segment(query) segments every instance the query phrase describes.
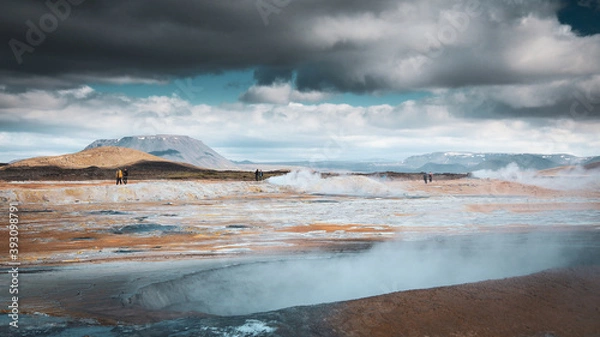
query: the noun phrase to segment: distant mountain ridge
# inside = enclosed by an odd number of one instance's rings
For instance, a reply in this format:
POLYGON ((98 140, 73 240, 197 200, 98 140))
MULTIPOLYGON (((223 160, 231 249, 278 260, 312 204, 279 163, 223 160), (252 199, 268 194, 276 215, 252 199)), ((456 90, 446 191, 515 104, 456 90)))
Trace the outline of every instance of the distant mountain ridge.
POLYGON ((467 152, 436 152, 427 154, 408 157, 400 163, 401 166, 414 171, 429 171, 455 173, 471 172, 481 170, 499 170, 514 162, 520 169, 538 170, 542 170, 554 168, 562 166, 583 165, 591 158, 587 157, 579 157, 567 154, 541 154, 519 153, 489 153, 467 152))
POLYGON ((555 168, 560 166, 585 165, 600 161, 600 157, 579 157, 567 154, 490 153, 462 152, 435 152, 427 154, 412 156, 397 162, 365 162, 335 161, 276 163, 274 164, 292 164, 298 166, 304 166, 320 170, 332 169, 337 170, 345 170, 359 172, 377 172, 390 171, 411 173, 418 172, 453 173, 466 173, 481 170, 499 170, 514 162, 520 169, 541 170, 555 168))
POLYGON ((89 149, 107 146, 114 146, 130 148, 145 152, 158 157, 173 161, 188 163, 200 167, 211 169, 238 169, 237 165, 222 156, 199 140, 187 136, 179 135, 160 135, 130 136, 117 139, 99 139, 89 145, 84 149, 89 149))
POLYGON ((506 166, 511 163, 516 163, 520 168, 541 170, 561 166, 583 164, 588 158, 575 156, 566 154, 549 154, 551 155, 521 153, 517 154, 511 153, 486 153, 464 152, 435 152, 433 153, 408 157, 402 162, 405 166, 416 169, 428 164, 443 165, 459 165, 470 171, 485 169, 495 170, 506 166))
POLYGON ((595 156, 597 157, 589 158, 585 163, 585 165, 590 165, 595 164, 600 162, 600 156, 595 156))

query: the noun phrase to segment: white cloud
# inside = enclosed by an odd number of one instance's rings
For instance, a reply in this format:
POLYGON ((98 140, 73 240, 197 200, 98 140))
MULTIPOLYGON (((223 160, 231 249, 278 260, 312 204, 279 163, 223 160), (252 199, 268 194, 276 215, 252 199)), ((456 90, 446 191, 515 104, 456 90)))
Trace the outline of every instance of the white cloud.
POLYGON ((357 16, 350 17, 346 16, 336 17, 321 17, 315 18, 311 28, 310 34, 311 38, 309 41, 322 48, 329 48, 341 43, 348 43, 365 44, 374 43, 388 37, 390 32, 398 26, 390 20, 376 17, 370 13, 364 13, 357 16))
MULTIPOLYGON (((4 144, 19 143, 18 147, 0 146, 0 161, 8 161, 31 154, 59 154, 80 149, 97 138, 117 138, 130 135, 165 133, 188 135, 200 139, 210 146, 221 149, 224 155, 232 159, 275 160, 309 160, 317 158, 332 160, 357 160, 376 157, 397 160, 410 154, 444 150, 495 152, 530 152, 543 153, 566 152, 582 155, 596 155, 600 144, 596 133, 600 128, 600 121, 569 118, 558 119, 550 118, 541 119, 516 118, 499 120, 463 118, 451 111, 469 108, 469 93, 456 94, 459 98, 454 100, 452 92, 442 91, 436 96, 417 101, 408 101, 396 106, 384 105, 357 107, 344 104, 233 104, 218 106, 194 105, 176 96, 153 96, 146 98, 137 98, 111 94, 92 93, 84 87, 69 94, 36 90, 19 94, 0 93, 0 137, 4 144), (31 104, 43 101, 48 104, 31 104)), ((507 93, 495 93, 499 97, 510 97, 512 90, 506 89, 507 93)), ((492 95, 484 90, 479 90, 478 95, 492 95)))
POLYGON ((517 24, 502 33, 502 39, 506 41, 505 46, 501 55, 510 61, 508 69, 523 75, 559 76, 564 75, 577 75, 598 74, 600 70, 600 65, 597 61, 600 57, 600 35, 585 37, 578 36, 572 32, 569 26, 561 25, 556 18, 548 18, 542 19, 530 15, 524 18, 517 24))
POLYGON ((241 101, 249 103, 262 103, 285 104, 292 102, 316 102, 321 101, 331 96, 331 94, 325 92, 313 91, 302 92, 294 89, 290 83, 275 83, 269 86, 254 85, 251 87, 244 93, 240 97, 241 101))
POLYGON ((356 14, 320 16, 306 22, 310 28, 302 40, 314 49, 319 58, 306 63, 315 65, 310 76, 305 76, 302 84, 309 87, 319 83, 327 83, 342 90, 365 91, 402 91, 406 90, 467 87, 483 85, 504 85, 535 84, 564 80, 571 80, 573 76, 591 76, 600 74, 600 35, 582 37, 574 33, 569 26, 561 24, 556 17, 557 2, 537 2, 513 4, 498 2, 473 0, 461 2, 436 1, 400 2, 394 9, 378 14, 356 14))
POLYGON ((61 96, 72 96, 78 99, 82 99, 87 97, 94 92, 94 89, 86 85, 81 87, 73 89, 63 90, 59 90, 58 93, 61 96))
POLYGON ((66 135, 30 132, 6 132, 0 131, 0 162, 6 162, 40 156, 46 156, 77 152, 83 149, 81 145, 85 138, 83 139, 73 135, 66 135))
MULTIPOLYGON (((69 48, 37 49, 29 67, 16 67, 13 61, 0 68, 3 85, 15 90, 31 88, 71 88, 75 83, 160 84, 172 78, 262 68, 257 84, 244 93, 245 101, 284 104, 291 102, 314 102, 322 99, 323 91, 349 93, 398 92, 494 85, 532 85, 600 74, 600 34, 582 37, 558 19, 559 10, 565 3, 559 0, 515 1, 473 0, 451 1, 438 0, 408 1, 403 0, 359 1, 336 0, 299 2, 272 16, 273 22, 266 30, 252 1, 188 2, 171 6, 168 17, 162 14, 164 4, 159 1, 130 0, 135 4, 103 5, 62 27, 64 33, 54 36, 58 45, 69 46, 72 35, 89 42, 69 48), (296 83, 292 86, 276 82, 291 77, 296 83), (128 9, 137 6, 145 10, 134 16, 128 9), (162 17, 161 25, 155 25, 155 17, 162 17), (188 21, 192 10, 197 20, 188 21), (122 15, 114 17, 117 8, 122 15)), ((14 1, 5 15, 21 25, 26 19, 29 3, 14 1)), ((13 59, 9 48, 4 51, 9 59, 13 59)))
POLYGON ((121 76, 105 77, 101 78, 86 76, 79 75, 74 77, 75 79, 86 82, 95 82, 111 84, 119 85, 136 84, 165 84, 169 82, 166 80, 161 80, 150 78, 145 78, 130 76, 121 76))

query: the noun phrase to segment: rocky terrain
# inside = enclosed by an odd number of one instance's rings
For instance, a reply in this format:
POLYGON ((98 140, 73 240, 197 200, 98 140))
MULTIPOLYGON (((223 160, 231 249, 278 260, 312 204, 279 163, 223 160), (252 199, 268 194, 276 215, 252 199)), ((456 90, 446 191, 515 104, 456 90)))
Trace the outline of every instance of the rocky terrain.
MULTIPOLYGON (((600 259, 598 221, 600 193, 595 173, 586 171, 584 185, 572 184, 581 176, 554 172, 521 177, 521 172, 507 172, 511 180, 435 174, 433 182, 424 184, 421 174, 382 173, 366 174, 319 173, 309 170, 265 172, 265 181, 254 182, 254 172, 209 170, 163 160, 152 160, 133 151, 118 161, 130 163, 131 184, 114 186, 114 167, 88 167, 87 151, 56 160, 47 158, 0 168, 0 201, 17 204, 19 210, 20 336, 246 336, 436 336, 599 337, 600 259)), ((0 317, 0 335, 9 335, 7 308, 0 317)), ((124 150, 103 147, 89 151, 118 151, 124 150)), ((7 231, 0 232, 0 241, 8 242, 7 231)), ((0 300, 8 304, 7 291, 0 300)), ((6 254, 0 261, 10 263, 6 254)))

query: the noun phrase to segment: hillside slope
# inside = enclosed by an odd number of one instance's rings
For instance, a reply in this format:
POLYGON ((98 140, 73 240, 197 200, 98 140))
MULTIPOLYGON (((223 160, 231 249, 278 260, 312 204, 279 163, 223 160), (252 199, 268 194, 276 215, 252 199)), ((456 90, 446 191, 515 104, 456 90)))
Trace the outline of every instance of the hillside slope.
POLYGON ((77 169, 90 167, 107 168, 112 168, 128 166, 141 161, 150 161, 167 162, 168 160, 137 150, 126 148, 110 146, 90 149, 71 154, 56 156, 38 157, 22 160, 3 167, 2 169, 20 167, 33 167, 50 166, 68 169, 77 169))
POLYGON ((228 160, 206 145, 201 141, 187 136, 175 135, 153 135, 149 136, 131 136, 118 139, 104 139, 96 140, 85 148, 90 149, 109 146, 116 146, 134 149, 141 151, 172 161, 183 162, 210 169, 234 169, 238 168, 236 164, 228 160))

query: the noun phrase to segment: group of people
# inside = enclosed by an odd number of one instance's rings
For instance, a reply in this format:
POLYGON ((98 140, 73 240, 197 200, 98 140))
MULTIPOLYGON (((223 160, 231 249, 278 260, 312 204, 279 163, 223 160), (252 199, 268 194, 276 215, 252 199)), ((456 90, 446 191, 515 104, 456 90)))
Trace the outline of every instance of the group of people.
POLYGON ((424 173, 423 172, 423 177, 425 184, 427 184, 429 180, 430 184, 431 183, 433 178, 433 173, 431 172, 428 173, 430 174, 424 173))
POLYGON ((122 171, 119 167, 116 172, 116 185, 125 184, 126 186, 128 179, 128 172, 127 168, 124 168, 122 171))
POLYGON ((258 181, 263 179, 263 171, 258 169, 255 172, 255 180, 258 181))

